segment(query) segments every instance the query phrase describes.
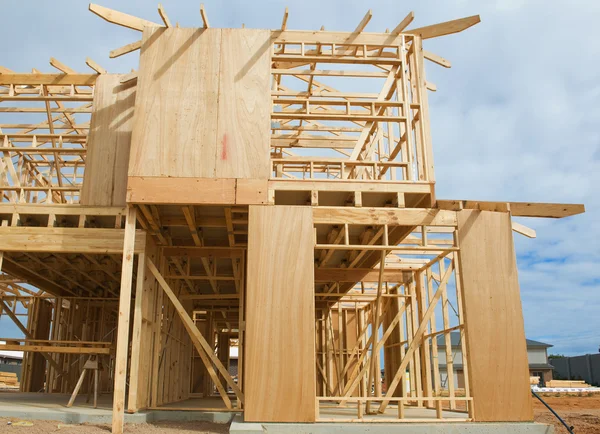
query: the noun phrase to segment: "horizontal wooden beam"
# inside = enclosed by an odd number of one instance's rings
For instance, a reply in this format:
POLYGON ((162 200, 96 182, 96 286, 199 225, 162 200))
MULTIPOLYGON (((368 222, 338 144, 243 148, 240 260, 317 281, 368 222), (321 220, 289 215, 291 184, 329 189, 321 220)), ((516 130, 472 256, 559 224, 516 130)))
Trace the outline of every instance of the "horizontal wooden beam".
POLYGON ((240 296, 239 294, 188 294, 186 295, 181 295, 179 298, 182 300, 239 300, 240 296))
POLYGON ((432 184, 427 182, 391 182, 381 181, 371 182, 359 180, 328 180, 324 181, 318 180, 302 180, 278 179, 276 180, 269 180, 268 184, 269 190, 284 191, 322 191, 345 192, 352 192, 359 191, 363 192, 392 193, 431 193, 432 188, 432 184))
POLYGON ((184 205, 197 204, 235 204, 236 179, 230 179, 171 177, 141 177, 129 176, 127 190, 127 201, 131 203, 176 204, 184 205))
POLYGON ((423 225, 438 226, 456 226, 457 222, 456 212, 436 209, 415 208, 413 209, 373 208, 331 207, 317 207, 313 209, 313 219, 315 224, 354 224, 375 225, 408 226, 419 226, 423 225))
POLYGON ((164 256, 169 257, 189 256, 190 257, 204 257, 227 258, 235 258, 242 257, 245 250, 241 248, 223 247, 181 247, 164 247, 162 251, 164 256))
POLYGON ((529 202, 498 202, 482 201, 460 200, 437 200, 437 204, 438 208, 442 209, 458 211, 462 209, 474 209, 499 212, 511 212, 512 216, 525 217, 560 218, 580 214, 585 212, 585 206, 582 204, 541 203, 529 202))
POLYGON ((33 73, 11 73, 7 74, 0 74, 0 84, 41 85, 72 85, 91 86, 95 84, 98 74, 55 74, 33 73))
POLYGON ((4 345, 0 344, 0 349, 10 351, 36 352, 49 353, 58 353, 81 354, 110 354, 111 350, 110 348, 94 347, 64 347, 48 345, 22 345, 6 344, 4 345))
MULTIPOLYGON (((379 274, 379 270, 375 269, 341 268, 315 268, 315 282, 378 282, 379 274)), ((404 272, 396 270, 384 270, 383 277, 383 282, 404 282, 406 277, 404 272)))
POLYGON ((13 213, 36 215, 45 215, 49 214, 60 215, 82 215, 105 216, 112 216, 125 215, 126 208, 122 207, 113 207, 87 206, 72 204, 55 204, 51 205, 41 204, 10 204, 4 203, 0 205, 0 214, 13 213))
POLYGON ((411 22, 414 15, 409 14, 393 32, 387 33, 362 32, 358 34, 354 32, 310 31, 276 30, 272 31, 272 38, 274 42, 288 44, 299 43, 343 44, 362 45, 366 44, 372 46, 380 45, 387 46, 400 46, 402 35, 414 35, 419 36, 424 39, 428 39, 460 32, 469 28, 481 21, 479 15, 472 16, 413 29, 405 30, 403 28, 411 22), (403 29, 400 34, 399 29, 403 29))
POLYGON ((398 46, 402 44, 402 35, 393 35, 389 33, 381 33, 361 32, 360 34, 349 32, 315 31, 282 30, 274 30, 271 37, 274 43, 292 44, 309 43, 334 44, 373 45, 398 46))
MULTIPOLYGON (((109 254, 122 254, 125 229, 73 228, 33 227, 18 227, 0 227, 0 251, 13 252, 37 252, 60 253, 86 253, 109 254)), ((136 230, 135 253, 144 251, 146 231, 136 230)))

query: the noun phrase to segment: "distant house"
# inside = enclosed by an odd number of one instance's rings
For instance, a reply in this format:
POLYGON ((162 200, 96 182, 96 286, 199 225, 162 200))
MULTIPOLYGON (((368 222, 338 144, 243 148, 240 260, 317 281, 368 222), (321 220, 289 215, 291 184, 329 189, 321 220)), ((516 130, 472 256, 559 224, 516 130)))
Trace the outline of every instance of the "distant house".
POLYGON ((549 364, 547 351, 552 345, 533 340, 527 339, 527 349, 529 365, 530 376, 536 376, 540 377, 540 385, 543 386, 547 382, 553 379, 553 366, 549 364))
MULTIPOLYGON (((540 376, 540 385, 544 385, 548 381, 552 380, 552 375, 553 367, 548 361, 547 348, 552 347, 552 345, 528 339, 526 339, 529 368, 530 376, 540 376)), ((451 350, 453 358, 454 384, 456 388, 464 388, 464 379, 463 364, 460 337, 460 332, 451 332, 451 350)), ((444 336, 438 334, 437 339, 438 355, 441 383, 442 388, 447 388, 446 348, 444 336)))
POLYGON ((23 359, 23 351, 10 351, 0 350, 0 372, 16 373, 19 381, 21 380, 21 367, 23 359))
MULTIPOLYGON (((21 365, 23 360, 23 351, 10 351, 0 350, 0 365, 21 365)), ((4 342, 0 340, 0 344, 4 344, 4 342)), ((0 371, 2 371, 1 366, 0 371)))

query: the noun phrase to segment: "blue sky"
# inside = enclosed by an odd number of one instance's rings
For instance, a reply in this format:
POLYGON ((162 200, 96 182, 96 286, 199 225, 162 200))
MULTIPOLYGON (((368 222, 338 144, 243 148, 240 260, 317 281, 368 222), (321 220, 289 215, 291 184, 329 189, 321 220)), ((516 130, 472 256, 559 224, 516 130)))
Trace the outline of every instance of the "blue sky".
MULTIPOLYGON (((600 196, 597 189, 600 184, 600 79, 598 71, 600 52, 600 2, 595 1, 479 0, 401 2, 389 1, 221 1, 204 1, 211 27, 278 28, 286 5, 290 8, 288 28, 352 31, 370 7, 374 15, 366 31, 382 31, 396 26, 410 10, 414 10, 416 27, 480 13, 483 22, 461 34, 425 41, 425 48, 452 61, 452 70, 427 63, 427 76, 439 89, 429 95, 438 198, 585 203, 587 214, 560 220, 530 219, 518 220, 537 230, 537 240, 515 235, 527 338, 555 344, 551 352, 568 354, 595 353, 600 345, 600 196)), ((0 65, 25 73, 34 67, 46 72, 56 72, 48 63, 51 56, 79 71, 90 71, 84 63, 87 55, 111 72, 128 72, 137 66, 138 54, 132 54, 113 60, 108 59, 108 51, 139 39, 139 33, 107 23, 87 11, 87 3, 80 0, 28 1, 3 0, 0 65)), ((164 0, 163 4, 172 22, 191 27, 201 26, 198 1, 164 0)), ((98 4, 159 22, 157 2, 104 0, 98 4)), ((0 336, 13 333, 5 318, 0 321, 0 336)))

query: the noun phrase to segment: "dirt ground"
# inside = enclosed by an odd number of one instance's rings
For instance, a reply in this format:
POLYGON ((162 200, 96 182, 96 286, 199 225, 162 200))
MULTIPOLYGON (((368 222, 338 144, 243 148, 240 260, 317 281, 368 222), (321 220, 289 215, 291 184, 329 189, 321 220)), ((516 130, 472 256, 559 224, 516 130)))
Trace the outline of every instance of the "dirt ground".
MULTIPOLYGON (((561 395, 541 396, 559 415, 568 425, 573 426, 573 432, 577 434, 600 434, 600 394, 596 393, 591 396, 586 396, 561 395)), ((564 427, 546 407, 534 397, 534 417, 537 422, 552 424, 555 426, 555 433, 560 434, 569 432, 564 427)))
MULTIPOLYGON (((573 431, 577 434, 600 434, 600 394, 595 394, 591 396, 555 395, 541 397, 570 425, 574 427, 573 431)), ((110 433, 110 424, 91 424, 69 425, 53 421, 41 421, 37 420, 27 421, 33 426, 20 426, 17 420, 12 420, 13 424, 8 426, 9 419, 0 417, 0 434, 15 433, 32 434, 52 433, 69 434, 105 434, 110 433)), ((150 433, 183 434, 224 434, 228 432, 229 425, 203 422, 158 422, 151 424, 125 424, 125 433, 135 434, 150 433)), ((537 422, 554 424, 556 434, 567 433, 566 429, 559 422, 538 400, 534 398, 534 417, 537 422)))
MULTIPOLYGON (((0 418, 0 434, 38 434, 49 433, 72 434, 109 434, 112 427, 108 424, 91 424, 69 425, 54 421, 44 421, 40 420, 22 421, 33 424, 32 426, 23 426, 18 424, 19 420, 12 420, 13 424, 8 426, 9 419, 5 418, 0 418)), ((150 424, 126 424, 124 432, 130 434, 154 433, 179 434, 215 434, 228 433, 229 429, 229 424, 220 424, 204 422, 158 422, 150 424)))

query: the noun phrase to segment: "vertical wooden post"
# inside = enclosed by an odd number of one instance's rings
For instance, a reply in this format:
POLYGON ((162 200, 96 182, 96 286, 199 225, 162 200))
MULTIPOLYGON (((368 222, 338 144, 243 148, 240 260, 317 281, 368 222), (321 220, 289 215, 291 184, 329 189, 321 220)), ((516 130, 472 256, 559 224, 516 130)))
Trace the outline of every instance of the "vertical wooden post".
POLYGON ((136 290, 134 310, 134 321, 132 333, 131 358, 131 365, 130 372, 135 374, 130 375, 130 386, 128 404, 128 411, 132 412, 136 412, 140 406, 138 402, 138 391, 140 364, 141 359, 140 355, 141 335, 142 324, 145 271, 146 268, 145 263, 146 257, 145 252, 138 253, 138 262, 136 280, 136 290))
POLYGON ((127 210, 124 239, 119 310, 116 350, 114 385, 112 431, 113 434, 122 434, 124 421, 124 407, 126 382, 129 336, 129 329, 132 285, 135 241, 136 215, 136 209, 130 206, 127 210))

